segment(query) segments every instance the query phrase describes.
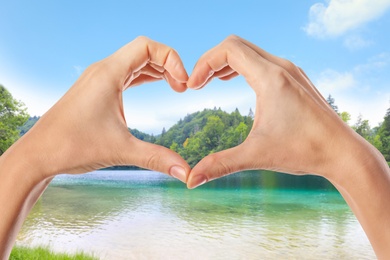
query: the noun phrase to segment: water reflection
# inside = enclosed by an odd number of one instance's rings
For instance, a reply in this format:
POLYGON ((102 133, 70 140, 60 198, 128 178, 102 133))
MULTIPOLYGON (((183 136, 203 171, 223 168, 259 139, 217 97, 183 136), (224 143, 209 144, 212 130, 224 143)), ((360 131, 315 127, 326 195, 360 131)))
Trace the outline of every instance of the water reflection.
POLYGON ((183 184, 167 176, 151 172, 110 172, 106 171, 77 176, 61 176, 52 183, 32 211, 18 238, 19 243, 30 244, 48 244, 57 250, 73 251, 79 249, 91 251, 105 259, 164 259, 168 255, 172 258, 185 258, 191 256, 196 259, 230 259, 234 258, 257 259, 289 258, 310 259, 316 258, 329 259, 375 258, 373 252, 360 226, 340 196, 326 180, 313 176, 311 189, 301 189, 309 182, 305 178, 265 172, 248 172, 214 181, 194 190, 187 190, 183 184))

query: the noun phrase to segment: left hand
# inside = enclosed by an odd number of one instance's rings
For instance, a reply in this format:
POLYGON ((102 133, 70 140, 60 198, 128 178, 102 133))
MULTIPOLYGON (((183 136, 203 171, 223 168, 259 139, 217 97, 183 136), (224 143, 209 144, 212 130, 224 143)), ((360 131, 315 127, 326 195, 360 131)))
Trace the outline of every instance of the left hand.
POLYGON ((157 80, 165 79, 175 91, 182 92, 187 89, 186 84, 188 77, 181 60, 176 51, 169 47, 151 40, 145 37, 139 37, 123 47, 109 57, 89 66, 72 87, 37 123, 21 140, 23 151, 30 156, 26 160, 40 171, 45 178, 60 173, 82 173, 105 167, 117 165, 133 165, 169 174, 185 182, 190 169, 189 165, 176 153, 166 148, 139 140, 129 133, 123 111, 122 92, 130 87, 157 80))

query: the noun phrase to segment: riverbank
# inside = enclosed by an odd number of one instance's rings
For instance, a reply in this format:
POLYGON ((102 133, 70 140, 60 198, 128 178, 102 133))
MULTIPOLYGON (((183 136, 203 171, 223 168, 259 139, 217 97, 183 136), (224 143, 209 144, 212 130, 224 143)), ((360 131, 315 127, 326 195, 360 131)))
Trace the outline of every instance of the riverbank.
POLYGON ((60 253, 55 253, 47 247, 38 247, 32 248, 19 246, 15 246, 12 251, 9 260, 27 260, 25 259, 34 260, 43 260, 41 259, 50 260, 97 260, 98 258, 89 255, 82 252, 74 254, 60 253))

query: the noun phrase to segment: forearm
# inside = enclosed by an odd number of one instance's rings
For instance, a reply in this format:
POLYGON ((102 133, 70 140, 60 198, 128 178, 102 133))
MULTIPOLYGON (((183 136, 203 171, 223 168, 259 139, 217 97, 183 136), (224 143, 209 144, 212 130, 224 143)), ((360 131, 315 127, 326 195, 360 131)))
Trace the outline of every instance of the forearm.
POLYGON ((344 166, 341 166, 335 173, 332 182, 340 192, 356 216, 363 228, 379 260, 380 259, 389 259, 390 255, 390 205, 388 201, 390 197, 390 170, 382 155, 373 147, 365 141, 361 141, 356 143, 348 152, 343 151, 350 154, 344 160, 344 166))
POLYGON ((8 259, 11 250, 17 235, 26 217, 42 193, 50 182, 52 178, 43 178, 41 172, 40 174, 38 165, 32 165, 29 161, 29 154, 26 154, 24 148, 18 142, 0 157, 0 244, 0 259, 8 259))

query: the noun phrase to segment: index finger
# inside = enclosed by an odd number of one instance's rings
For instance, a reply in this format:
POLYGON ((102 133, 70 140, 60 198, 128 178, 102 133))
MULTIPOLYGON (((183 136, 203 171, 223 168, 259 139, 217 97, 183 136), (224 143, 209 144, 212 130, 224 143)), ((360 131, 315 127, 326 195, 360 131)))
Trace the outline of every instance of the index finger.
POLYGON ((170 85, 177 91, 183 91, 186 87, 185 83, 188 79, 188 76, 183 64, 177 52, 172 48, 168 46, 149 39, 148 37, 141 36, 121 48, 111 56, 113 69, 118 73, 118 77, 121 81, 122 87, 128 76, 144 67, 148 63, 162 67, 165 69, 165 73, 169 73, 170 78, 177 82, 170 85))
POLYGON ((258 79, 265 79, 269 78, 270 72, 269 70, 280 68, 280 67, 265 59, 254 50, 242 42, 239 37, 234 36, 230 36, 220 44, 207 52, 199 59, 187 83, 187 87, 197 89, 203 87, 208 80, 213 76, 215 72, 219 71, 228 66, 239 74, 244 76, 248 83, 253 87, 257 83, 262 82, 258 79))

